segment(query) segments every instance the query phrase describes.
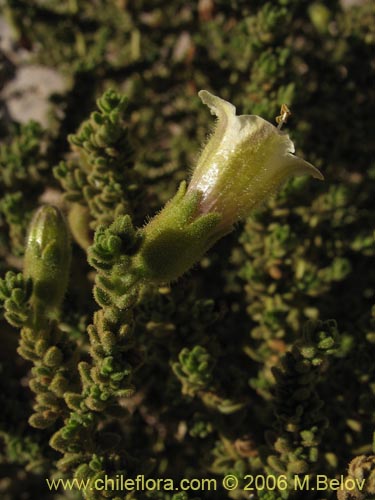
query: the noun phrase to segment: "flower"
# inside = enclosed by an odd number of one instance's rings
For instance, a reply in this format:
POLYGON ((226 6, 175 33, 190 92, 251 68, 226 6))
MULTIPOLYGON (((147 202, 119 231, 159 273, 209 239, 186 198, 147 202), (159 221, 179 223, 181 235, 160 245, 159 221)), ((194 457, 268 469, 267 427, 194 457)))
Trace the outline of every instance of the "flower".
POLYGON ((222 218, 220 225, 229 227, 238 221, 245 218, 286 180, 292 176, 308 174, 322 181, 323 176, 314 166, 293 154, 295 150, 294 145, 287 134, 257 115, 235 115, 236 108, 230 103, 201 89, 199 95, 202 100, 218 118, 217 124, 214 132, 204 149, 192 176, 187 193, 197 191, 202 194, 199 205, 200 213, 216 212, 221 214, 222 218))
POLYGON ((183 182, 176 195, 165 206, 142 230, 143 241, 133 263, 141 279, 157 282, 173 281, 192 267, 217 240, 232 230, 236 222, 246 217, 287 179, 294 175, 309 174, 318 179, 323 179, 322 174, 313 165, 294 155, 294 146, 288 135, 270 123, 257 116, 251 115, 236 116, 234 105, 203 90, 198 93, 202 100, 218 118, 217 126, 212 136, 203 150, 192 176, 188 188, 183 182))

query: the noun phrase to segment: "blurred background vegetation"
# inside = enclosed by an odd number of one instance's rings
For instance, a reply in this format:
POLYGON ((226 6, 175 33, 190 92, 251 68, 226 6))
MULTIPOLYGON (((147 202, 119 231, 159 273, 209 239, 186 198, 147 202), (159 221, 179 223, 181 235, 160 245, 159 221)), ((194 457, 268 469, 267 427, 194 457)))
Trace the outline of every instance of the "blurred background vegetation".
MULTIPOLYGON (((304 177, 291 180, 281 192, 221 242, 186 276, 173 285, 148 290, 135 312, 134 347, 146 360, 133 376, 137 393, 125 404, 132 418, 102 424, 125 435, 132 473, 141 470, 131 457, 150 461, 150 477, 221 477, 227 474, 327 474, 347 474, 348 463, 354 459, 349 475, 367 478, 366 495, 341 493, 340 500, 375 498, 375 464, 373 442, 375 415, 375 329, 371 313, 374 300, 374 218, 375 180, 374 147, 374 80, 375 4, 370 1, 355 2, 288 0, 265 1, 225 0, 174 1, 148 0, 2 0, 2 33, 11 32, 0 44, 0 231, 0 272, 21 270, 27 227, 34 209, 47 202, 82 215, 82 227, 71 227, 74 240, 71 278, 60 326, 86 355, 88 342, 85 331, 97 307, 92 297, 93 271, 87 263, 86 250, 98 225, 111 223, 118 214, 129 213, 137 227, 162 207, 190 172, 213 121, 196 94, 202 88, 236 104, 239 114, 258 114, 273 123, 282 103, 287 103, 293 114, 286 127, 300 155, 323 171, 325 182, 319 183, 304 177), (98 107, 104 117, 113 108, 116 112, 115 127, 106 130, 103 147, 118 151, 110 164, 112 185, 100 165, 98 148, 90 142, 96 100, 109 88, 126 97, 98 107), (24 71, 35 82, 22 92, 17 82, 24 71), (57 82, 49 88, 47 79, 57 82), (86 130, 78 127, 86 120, 86 130)), ((16 355, 18 332, 1 317, 0 384, 0 496, 6 500, 80 497, 78 493, 48 493, 44 478, 55 473, 60 454, 48 448, 49 433, 28 426, 33 397, 28 387, 30 364, 16 355)), ((195 494, 139 493, 125 498, 166 500, 248 498, 248 492, 199 492, 195 494)), ((336 492, 292 492, 259 492, 253 499, 309 498, 316 500, 336 498, 336 492)), ((92 456, 90 467, 99 468, 92 456)))

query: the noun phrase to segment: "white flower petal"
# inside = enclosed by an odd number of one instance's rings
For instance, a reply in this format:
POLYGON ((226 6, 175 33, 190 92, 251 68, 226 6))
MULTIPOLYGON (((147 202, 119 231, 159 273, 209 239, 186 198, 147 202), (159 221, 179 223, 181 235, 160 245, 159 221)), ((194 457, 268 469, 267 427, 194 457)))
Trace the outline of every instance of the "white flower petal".
POLYGON ((201 211, 205 213, 214 211, 220 213, 227 224, 234 224, 237 220, 245 217, 281 185, 289 176, 308 174, 318 179, 323 179, 322 174, 311 164, 293 155, 295 148, 289 136, 270 123, 256 115, 247 115, 235 116, 236 109, 232 104, 203 90, 198 93, 202 100, 218 118, 215 130, 202 152, 189 184, 188 192, 201 191, 201 211))

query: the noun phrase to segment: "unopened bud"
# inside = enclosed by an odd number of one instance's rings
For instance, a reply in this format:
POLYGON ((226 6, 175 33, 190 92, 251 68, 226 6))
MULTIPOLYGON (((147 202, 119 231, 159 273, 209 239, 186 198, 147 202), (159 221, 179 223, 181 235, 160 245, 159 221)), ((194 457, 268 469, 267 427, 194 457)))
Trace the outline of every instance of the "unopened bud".
POLYGON ((68 282, 71 254, 70 238, 66 222, 60 211, 56 207, 47 205, 39 208, 32 219, 29 231, 25 253, 24 270, 25 277, 32 280, 32 294, 31 301, 33 308, 43 312, 44 317, 55 316, 62 302, 68 282))

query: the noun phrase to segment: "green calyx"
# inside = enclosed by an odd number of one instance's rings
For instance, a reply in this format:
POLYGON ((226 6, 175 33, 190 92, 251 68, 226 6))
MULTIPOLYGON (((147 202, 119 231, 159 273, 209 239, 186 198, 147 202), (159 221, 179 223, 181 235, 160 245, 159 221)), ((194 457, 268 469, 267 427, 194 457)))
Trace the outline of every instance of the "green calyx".
POLYGON ((178 278, 193 266, 216 241, 226 233, 217 228, 221 218, 220 214, 216 213, 199 214, 199 206, 200 196, 199 192, 186 193, 186 183, 182 182, 177 193, 165 206, 142 230, 143 242, 134 260, 134 265, 143 279, 158 283, 172 281, 178 278))
POLYGON ((27 241, 24 264, 24 276, 32 281, 32 292, 31 301, 36 317, 39 309, 42 313, 42 316, 50 318, 56 316, 64 296, 68 282, 71 255, 70 238, 65 219, 57 208, 52 206, 42 206, 35 214, 31 223, 27 241))
POLYGON ((165 283, 175 280, 191 268, 204 254, 225 232, 218 227, 222 216, 217 213, 201 214, 199 210, 200 192, 186 194, 186 185, 184 181, 176 194, 154 218, 149 221, 144 228, 136 230, 133 226, 129 215, 120 216, 108 227, 101 226, 96 231, 93 244, 88 251, 88 262, 98 270, 94 292, 95 300, 103 307, 114 306, 121 310, 128 309, 137 302, 142 285, 165 283))

